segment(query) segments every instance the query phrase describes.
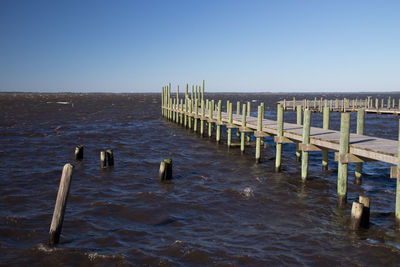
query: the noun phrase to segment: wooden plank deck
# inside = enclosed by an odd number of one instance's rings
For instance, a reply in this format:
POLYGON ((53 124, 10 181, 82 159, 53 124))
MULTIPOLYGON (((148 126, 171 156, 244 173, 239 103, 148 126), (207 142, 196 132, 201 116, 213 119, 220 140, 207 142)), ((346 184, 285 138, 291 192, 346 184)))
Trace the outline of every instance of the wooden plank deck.
MULTIPOLYGON (((364 135, 359 135, 352 133, 350 136, 350 149, 349 153, 369 159, 384 162, 395 165, 397 165, 398 157, 398 141, 394 140, 386 139, 364 135)), ((339 151, 340 132, 338 131, 328 129, 328 130, 316 127, 311 127, 310 134, 310 144, 317 146, 321 148, 335 151, 339 151)), ((302 136, 303 126, 285 122, 283 136, 295 142, 302 142, 302 136)), ((276 120, 262 119, 262 131, 268 134, 275 135, 277 134, 277 124, 276 120)), ((256 131, 257 127, 257 117, 246 116, 246 127, 256 131)), ((242 125, 242 115, 233 114, 233 125, 240 128, 242 125)), ((228 123, 228 114, 225 112, 221 112, 222 124, 227 125, 228 123)), ((216 120, 218 112, 214 111, 213 114, 213 120, 216 120)), ((204 117, 208 119, 210 114, 206 111, 204 117)), ((182 112, 179 110, 172 110, 180 113, 182 112)), ((191 116, 196 115, 192 111, 191 116)), ((200 112, 199 114, 200 118, 202 115, 200 112)))

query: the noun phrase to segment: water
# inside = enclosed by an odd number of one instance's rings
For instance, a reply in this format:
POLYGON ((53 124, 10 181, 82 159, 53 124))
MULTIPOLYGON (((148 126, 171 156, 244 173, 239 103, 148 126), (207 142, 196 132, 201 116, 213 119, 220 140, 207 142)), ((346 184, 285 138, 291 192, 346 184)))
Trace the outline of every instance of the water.
MULTIPOLYGON (((210 138, 204 138, 160 117, 160 94, 0 94, 0 151, 2 167, 0 173, 0 265, 14 265, 85 266, 89 265, 180 266, 201 266, 205 265, 232 266, 310 265, 318 266, 341 265, 400 265, 400 234, 394 223, 395 193, 395 180, 389 178, 389 164, 369 162, 364 165, 363 185, 353 184, 354 166, 350 165, 348 203, 345 209, 336 208, 336 194, 337 166, 330 152, 329 171, 321 171, 321 153, 310 152, 310 177, 304 184, 300 178, 300 167, 296 162, 293 144, 284 144, 281 174, 272 172, 274 164, 274 142, 267 138, 261 164, 255 164, 253 148, 248 148, 243 156, 237 148, 226 148, 226 135, 220 145, 210 138), (47 247, 47 238, 63 164, 72 162, 75 167, 60 242, 55 249, 47 247), (348 229, 351 202, 358 199, 359 194, 371 195, 371 228, 353 232, 348 229), (157 179, 159 164, 166 156, 173 159, 173 182, 160 184, 157 179), (99 168, 99 151, 112 147, 115 157, 115 168, 103 170, 99 168), (83 162, 74 162, 72 153, 79 143, 85 146, 83 162)), ((365 134, 397 140, 398 118, 388 115, 366 115, 365 134)), ((227 100, 258 100, 252 106, 253 115, 260 100, 266 103, 266 118, 275 118, 275 101, 291 96, 271 94, 249 95, 235 94, 227 95, 207 94, 209 98, 227 100)), ((339 113, 331 113, 331 128, 339 129, 339 113)), ((321 114, 312 113, 312 125, 322 126, 321 114)), ((285 112, 285 121, 295 122, 295 112, 285 112)), ((355 113, 351 129, 355 132, 355 113)))

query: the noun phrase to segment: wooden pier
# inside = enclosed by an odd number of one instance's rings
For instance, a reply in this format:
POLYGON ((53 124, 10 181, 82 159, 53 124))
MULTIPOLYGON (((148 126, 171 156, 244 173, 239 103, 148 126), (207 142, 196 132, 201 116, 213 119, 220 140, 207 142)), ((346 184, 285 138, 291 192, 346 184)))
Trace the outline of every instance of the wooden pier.
POLYGON ((306 109, 316 112, 322 112, 325 107, 329 108, 330 111, 343 112, 357 112, 358 109, 364 109, 365 113, 386 114, 396 115, 396 116, 400 114, 400 99, 396 100, 397 99, 390 97, 384 98, 374 98, 368 97, 364 99, 349 99, 345 98, 341 99, 332 99, 316 98, 316 96, 313 100, 305 99, 300 100, 295 98, 289 100, 285 99, 278 102, 278 104, 281 104, 285 110, 290 110, 294 111, 300 106, 303 110, 306 109))
POLYGON ((321 164, 323 169, 328 169, 328 151, 335 152, 335 159, 338 163, 338 176, 337 187, 338 205, 343 206, 347 199, 348 163, 356 163, 356 181, 361 184, 362 168, 362 162, 375 161, 385 162, 394 165, 391 169, 391 177, 397 179, 396 196, 396 209, 395 214, 396 222, 400 224, 400 185, 399 180, 400 174, 399 141, 392 140, 363 135, 364 121, 364 115, 368 109, 364 107, 357 107, 357 133, 350 133, 350 112, 343 112, 341 116, 341 126, 339 131, 329 129, 329 114, 332 109, 327 105, 321 110, 324 114, 323 128, 310 127, 311 108, 307 104, 303 107, 300 102, 294 101, 297 106, 291 108, 297 112, 297 124, 284 122, 284 103, 288 109, 288 101, 277 104, 277 120, 264 119, 264 106, 262 102, 258 107, 258 113, 257 117, 250 116, 250 102, 240 105, 238 101, 236 113, 233 112, 233 102, 227 101, 226 112, 222 112, 221 101, 216 104, 211 100, 204 100, 204 80, 201 93, 199 88, 189 96, 187 89, 184 99, 179 99, 178 93, 172 98, 170 85, 163 87, 162 92, 162 113, 164 117, 195 131, 199 131, 197 126, 200 121, 200 133, 203 137, 205 133, 204 126, 208 124, 208 136, 212 137, 214 128, 216 128, 215 135, 216 141, 220 143, 222 126, 226 127, 227 135, 227 145, 232 146, 233 129, 236 129, 236 133, 240 138, 240 150, 244 152, 246 144, 250 144, 250 133, 256 138, 256 162, 260 162, 261 145, 265 137, 272 137, 276 145, 275 171, 281 171, 282 145, 286 143, 296 143, 296 157, 302 162, 301 179, 306 181, 308 173, 308 152, 313 151, 321 151, 323 155, 321 164))

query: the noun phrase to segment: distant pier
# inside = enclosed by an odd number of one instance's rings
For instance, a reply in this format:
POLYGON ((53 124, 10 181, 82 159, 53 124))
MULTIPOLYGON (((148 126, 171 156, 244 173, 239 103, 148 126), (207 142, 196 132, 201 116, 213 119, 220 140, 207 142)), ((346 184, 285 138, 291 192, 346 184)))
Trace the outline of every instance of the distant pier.
POLYGON ((307 109, 316 112, 322 112, 324 107, 328 107, 330 111, 341 112, 357 112, 360 108, 364 109, 365 113, 385 114, 400 115, 400 99, 396 99, 391 97, 383 98, 373 98, 369 96, 364 99, 350 99, 346 98, 340 99, 326 99, 322 98, 306 99, 296 99, 295 97, 292 99, 285 99, 277 102, 283 106, 284 110, 291 110, 295 111, 299 105, 302 109, 307 109))

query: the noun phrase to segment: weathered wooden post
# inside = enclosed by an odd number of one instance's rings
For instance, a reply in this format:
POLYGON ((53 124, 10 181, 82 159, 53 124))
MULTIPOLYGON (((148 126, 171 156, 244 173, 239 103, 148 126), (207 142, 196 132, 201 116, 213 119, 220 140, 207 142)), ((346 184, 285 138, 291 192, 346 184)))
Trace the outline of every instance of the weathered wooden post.
POLYGON ((200 133, 203 138, 204 135, 204 122, 206 118, 205 115, 205 104, 203 99, 201 102, 201 111, 200 128, 200 133))
POLYGON ((370 210, 370 198, 369 196, 361 195, 359 197, 359 203, 363 204, 363 211, 362 215, 361 224, 360 225, 365 228, 366 228, 369 226, 370 210))
MULTIPOLYGON (((310 144, 310 137, 311 117, 311 110, 305 110, 304 113, 304 120, 303 124, 302 143, 303 145, 307 145, 310 144)), ((302 150, 301 162, 302 161, 301 177, 304 182, 307 178, 308 174, 308 160, 309 152, 304 150, 304 147, 302 150)))
POLYGON ((245 104, 243 104, 242 113, 242 119, 241 136, 241 143, 240 147, 241 153, 243 153, 245 148, 245 136, 246 120, 246 109, 247 105, 245 104))
POLYGON ((398 140, 398 156, 396 182, 396 204, 395 211, 396 223, 399 224, 400 224, 400 119, 399 121, 398 140))
MULTIPOLYGON (((363 135, 364 133, 364 121, 365 115, 364 117, 365 111, 364 109, 358 109, 357 114, 357 129, 356 133, 359 135, 363 135)), ((362 182, 362 173, 363 163, 361 162, 357 162, 355 165, 355 183, 357 184, 361 184, 362 182)))
POLYGON ((162 116, 164 116, 164 87, 162 87, 161 94, 161 106, 162 116))
MULTIPOLYGON (((251 115, 251 102, 249 101, 247 101, 247 116, 250 117, 251 115)), ((249 141, 250 143, 251 137, 251 133, 249 132, 246 133, 247 139, 246 137, 248 143, 249 141)))
MULTIPOLYGON (((241 107, 240 102, 241 101, 237 101, 237 105, 236 114, 238 116, 240 116, 241 113, 240 112, 241 107)), ((239 137, 240 135, 239 128, 237 128, 236 131, 236 136, 239 137)))
POLYGON ((391 96, 389 96, 388 99, 387 104, 387 108, 390 109, 391 107, 391 96))
POLYGON ((188 109, 188 97, 185 98, 184 109, 184 127, 186 128, 188 124, 188 115, 187 117, 188 109))
POLYGON ((354 201, 352 205, 351 216, 350 229, 353 230, 357 230, 360 226, 362 218, 363 213, 363 209, 364 205, 362 203, 356 202, 354 201))
POLYGON ((83 153, 84 147, 82 145, 78 145, 75 150, 75 152, 74 156, 75 160, 82 160, 83 158, 83 153))
POLYGON ((180 99, 180 114, 179 118, 180 120, 180 124, 182 125, 184 124, 184 120, 183 119, 184 115, 183 112, 184 114, 183 103, 183 99, 180 99))
POLYGON ((179 112, 179 101, 178 96, 176 100, 175 112, 176 114, 175 123, 179 124, 180 113, 179 112))
POLYGON ((212 120, 213 121, 214 102, 214 100, 210 101, 209 102, 209 117, 208 122, 209 120, 208 127, 208 136, 211 137, 212 137, 213 124, 212 120))
MULTIPOLYGON (((284 114, 283 107, 279 104, 278 103, 277 110, 277 137, 283 137, 284 119, 284 114)), ((275 168, 275 172, 279 172, 281 169, 281 165, 282 147, 282 143, 280 139, 277 143, 276 141, 276 153, 275 168)))
POLYGON ((338 200, 338 204, 341 208, 347 201, 347 199, 348 163, 347 161, 342 162, 342 157, 345 157, 349 152, 350 127, 350 113, 342 113, 341 116, 340 139, 339 149, 338 168, 338 181, 337 188, 338 200))
POLYGON ((205 80, 203 80, 202 83, 202 91, 201 96, 202 102, 204 100, 204 96, 205 84, 205 80))
POLYGON ((198 100, 199 102, 198 98, 196 98, 195 103, 195 110, 194 125, 194 132, 197 132, 198 126, 198 100))
POLYGON ((188 88, 189 89, 188 87, 190 86, 187 84, 186 85, 185 98, 185 99, 189 98, 188 88))
POLYGON ((228 130, 227 137, 227 144, 229 148, 231 146, 232 138, 232 134, 233 116, 233 105, 230 101, 229 103, 228 114, 228 123, 227 132, 228 130))
POLYGON ((260 162, 261 154, 261 149, 262 123, 263 112, 262 107, 260 104, 258 107, 257 123, 257 127, 256 146, 256 163, 258 163, 260 162))
POLYGON ((190 130, 192 127, 192 100, 189 99, 188 102, 189 103, 188 106, 189 106, 188 109, 189 109, 188 114, 188 126, 190 130))
MULTIPOLYGON (((323 129, 329 129, 330 113, 330 111, 328 107, 324 107, 323 112, 323 129)), ((326 149, 325 148, 322 152, 322 169, 324 170, 328 170, 328 150, 326 149)))
POLYGON ((114 158, 113 151, 112 149, 108 149, 106 150, 107 164, 109 167, 113 167, 114 165, 114 158))
POLYGON ((59 242, 66 206, 69 192, 73 169, 73 165, 68 163, 64 165, 60 182, 57 197, 52 219, 50 228, 49 233, 48 241, 50 246, 53 246, 59 242))
POLYGON ((218 107, 217 124, 216 141, 216 142, 220 142, 221 136, 221 130, 222 118, 221 116, 222 112, 221 108, 222 110, 222 103, 220 99, 218 102, 218 107))
POLYGON ((101 168, 105 168, 106 166, 106 152, 104 151, 100 151, 100 166, 101 168))
MULTIPOLYGON (((302 111, 303 113, 301 105, 298 105, 297 108, 297 125, 302 125, 302 111)), ((300 146, 299 142, 296 142, 296 162, 300 162, 301 154, 300 146)))
POLYGON ((176 117, 175 119, 176 114, 175 109, 176 101, 175 97, 172 101, 173 101, 172 106, 173 109, 172 114, 172 121, 175 122, 176 117))
POLYGON ((172 178, 172 159, 168 158, 166 159, 164 159, 160 164, 159 174, 158 177, 160 182, 173 179, 172 178))

